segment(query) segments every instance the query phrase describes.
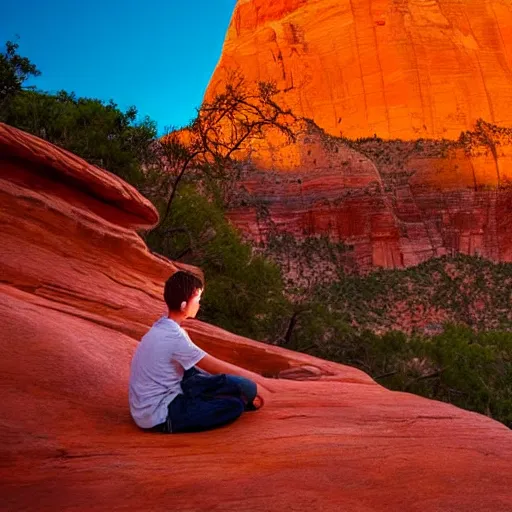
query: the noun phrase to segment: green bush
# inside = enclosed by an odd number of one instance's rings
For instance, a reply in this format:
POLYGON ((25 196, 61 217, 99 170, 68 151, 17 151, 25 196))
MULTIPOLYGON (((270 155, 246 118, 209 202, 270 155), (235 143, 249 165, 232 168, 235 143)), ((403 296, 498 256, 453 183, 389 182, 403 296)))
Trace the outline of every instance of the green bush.
POLYGON ((28 90, 20 92, 12 97, 0 120, 62 147, 80 156, 90 162, 118 175, 130 183, 137 186, 144 178, 141 167, 151 156, 150 147, 156 135, 156 124, 147 118, 140 123, 135 123, 137 112, 133 106, 123 113, 114 102, 105 103, 96 99, 80 98, 62 91, 55 95, 37 91, 28 90))
POLYGON ((440 371, 437 381, 430 383, 423 381, 411 387, 411 391, 427 396, 452 403, 466 409, 476 411, 492 417, 512 427, 512 333, 498 331, 477 333, 464 326, 448 326, 443 333, 423 342, 422 351, 440 371))
POLYGON ((405 334, 397 331, 390 331, 380 336, 371 331, 356 331, 324 306, 317 303, 310 305, 308 310, 297 324, 289 348, 307 352, 312 355, 359 368, 390 389, 414 393, 429 398, 451 403, 459 407, 484 414, 497 420, 512 428, 512 333, 503 331, 476 332, 465 326, 447 325, 441 334, 431 337, 405 334))
MULTIPOLYGON (((147 244, 154 252, 200 267, 205 275, 206 284, 203 303, 199 318, 237 333, 257 339, 272 338, 276 333, 277 324, 276 319, 289 305, 284 296, 281 276, 278 267, 261 256, 254 255, 250 246, 242 242, 240 236, 228 222, 221 207, 210 201, 198 192, 192 183, 181 186, 174 202, 172 217, 168 219, 164 225, 146 235, 147 244)), ((165 201, 162 200, 156 204, 161 211, 165 206, 165 201)))

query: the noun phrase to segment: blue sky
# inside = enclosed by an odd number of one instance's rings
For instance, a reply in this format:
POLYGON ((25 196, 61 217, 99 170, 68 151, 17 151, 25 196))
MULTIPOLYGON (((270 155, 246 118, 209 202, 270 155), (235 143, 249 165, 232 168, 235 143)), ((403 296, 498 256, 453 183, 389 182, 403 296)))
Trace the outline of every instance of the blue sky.
POLYGON ((126 0, 88 0, 84 2, 73 0, 3 0, 0 18, 0 43, 3 51, 5 41, 18 37, 19 53, 30 58, 43 74, 31 82, 40 89, 54 92, 58 90, 74 91, 77 95, 107 100, 112 99, 123 109, 135 104, 141 116, 148 115, 157 122, 160 133, 168 126, 182 127, 195 116, 195 108, 200 105, 204 91, 220 56, 225 34, 237 0, 154 0, 145 2, 126 0))

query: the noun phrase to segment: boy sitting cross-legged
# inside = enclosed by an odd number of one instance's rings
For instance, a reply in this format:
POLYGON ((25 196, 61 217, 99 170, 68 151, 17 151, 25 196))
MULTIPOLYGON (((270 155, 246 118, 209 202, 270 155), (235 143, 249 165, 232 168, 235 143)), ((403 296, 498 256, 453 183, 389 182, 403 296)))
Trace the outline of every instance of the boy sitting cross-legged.
POLYGON ((251 378, 253 373, 211 356, 195 345, 180 324, 187 318, 194 318, 199 310, 203 284, 196 276, 179 270, 169 278, 165 285, 164 298, 168 308, 168 315, 157 320, 140 342, 132 359, 129 389, 129 399, 131 415, 139 427, 167 433, 200 431, 214 428, 235 420, 246 410, 254 410, 258 408, 253 401, 263 402, 256 384, 251 378))

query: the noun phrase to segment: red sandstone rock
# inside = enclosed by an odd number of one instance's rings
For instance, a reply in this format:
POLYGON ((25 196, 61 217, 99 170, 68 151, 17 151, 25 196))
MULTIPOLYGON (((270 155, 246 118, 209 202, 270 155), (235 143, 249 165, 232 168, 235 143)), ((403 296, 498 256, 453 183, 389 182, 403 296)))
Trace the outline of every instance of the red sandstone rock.
MULTIPOLYGON (((313 119, 327 133, 353 138, 364 136, 407 139, 432 138, 457 138, 462 130, 473 129, 478 118, 501 125, 512 125, 512 10, 510 4, 497 0, 455 3, 449 1, 427 2, 366 0, 342 3, 331 0, 246 0, 238 2, 228 31, 222 55, 206 94, 206 100, 221 91, 232 72, 242 73, 248 83, 260 80, 274 81, 283 92, 277 100, 298 115, 313 119)), ((508 130, 491 132, 484 122, 482 132, 464 149, 451 151, 447 156, 408 156, 405 165, 398 159, 384 166, 335 142, 338 153, 329 152, 318 134, 299 137, 298 144, 287 144, 279 134, 268 133, 265 140, 253 140, 251 158, 258 171, 248 176, 244 184, 249 199, 231 211, 229 217, 250 238, 262 241, 273 228, 291 233, 296 237, 324 235, 353 247, 355 266, 362 270, 378 266, 390 268, 415 265, 435 256, 460 252, 480 255, 496 261, 512 261, 512 138, 508 130), (262 206, 268 214, 263 221, 258 213, 262 206), (392 175, 402 172, 408 176, 397 180, 392 175)))
POLYGON ((176 268, 171 262, 151 254, 132 228, 155 223, 153 208, 130 186, 73 156, 22 132, 0 125, 0 318, 0 502, 4 510, 284 510, 417 511, 458 510, 509 512, 512 507, 512 435, 506 427, 484 416, 405 393, 388 392, 359 370, 248 340, 201 322, 191 320, 186 326, 197 343, 215 355, 267 375, 286 377, 266 381, 272 397, 259 412, 247 414, 229 427, 198 434, 165 436, 140 432, 130 419, 126 397, 130 360, 139 337, 165 309, 160 297, 164 280, 176 268))
POLYGON ((207 99, 219 91, 231 72, 240 72, 250 81, 273 81, 284 92, 279 100, 299 115, 312 119, 328 133, 352 138, 378 136, 384 138, 414 139, 419 138, 457 138, 462 130, 472 129, 478 117, 498 125, 512 126, 512 5, 506 0, 459 1, 371 0, 238 0, 226 38, 222 54, 207 91, 207 99))
MULTIPOLYGON (((319 131, 313 129, 283 151, 281 147, 259 142, 261 161, 255 158, 256 168, 247 170, 242 181, 242 200, 229 213, 230 220, 251 239, 257 242, 265 241, 272 230, 290 233, 300 239, 310 236, 324 235, 353 247, 353 257, 357 268, 366 270, 376 266, 390 268, 416 265, 432 257, 456 253, 475 254, 497 261, 512 261, 512 140, 498 137, 496 159, 488 147, 473 144, 469 156, 465 149, 456 147, 436 156, 426 156, 416 151, 391 156, 391 162, 382 164, 350 148, 340 140, 328 139, 319 131)), ((386 143, 377 141, 375 154, 387 152, 386 143)))
MULTIPOLYGON (((226 37, 223 52, 206 93, 206 100, 221 91, 233 71, 245 76, 247 82, 273 81, 283 92, 276 100, 299 116, 310 118, 328 134, 355 137, 457 139, 463 130, 473 130, 478 119, 503 126, 512 126, 512 8, 510 2, 484 0, 480 2, 363 0, 356 2, 325 0, 239 0, 226 37)), ((512 138, 509 131, 491 133, 484 123, 483 132, 470 143, 470 151, 455 150, 445 157, 408 156, 405 166, 397 159, 382 169, 379 164, 337 143, 339 154, 330 154, 316 136, 301 137, 297 144, 286 145, 281 137, 270 132, 264 141, 254 140, 251 159, 259 172, 247 177, 248 201, 230 212, 230 219, 251 238, 261 241, 273 227, 300 237, 323 234, 354 247, 355 264, 360 270, 378 266, 390 268, 416 265, 432 257, 455 253, 477 254, 498 261, 512 261, 512 138), (257 213, 261 205, 269 213, 262 222, 257 213), (405 172, 407 179, 395 180, 390 174, 405 172), (282 173, 283 177, 266 176, 267 171, 282 173)))

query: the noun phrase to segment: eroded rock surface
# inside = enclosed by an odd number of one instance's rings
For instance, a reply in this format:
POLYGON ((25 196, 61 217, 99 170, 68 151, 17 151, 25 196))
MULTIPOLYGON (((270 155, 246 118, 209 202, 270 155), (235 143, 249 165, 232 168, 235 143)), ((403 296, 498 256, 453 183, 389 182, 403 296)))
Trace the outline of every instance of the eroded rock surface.
POLYGON ((225 41, 222 55, 209 85, 207 97, 211 97, 234 71, 240 72, 249 80, 273 81, 284 92, 280 100, 299 115, 312 119, 330 134, 352 138, 378 136, 384 138, 414 139, 419 138, 457 138, 462 130, 472 129, 478 117, 497 125, 512 126, 512 5, 506 0, 457 1, 447 0, 418 1, 414 0, 238 0, 225 41))
MULTIPOLYGON (((297 144, 287 144, 272 132, 262 141, 252 141, 255 172, 246 179, 246 188, 252 195, 230 213, 233 222, 254 240, 264 241, 271 228, 302 238, 325 235, 354 248, 354 264, 357 269, 408 267, 443 254, 475 254, 497 261, 512 261, 512 239, 509 228, 512 213, 512 131, 502 129, 512 125, 512 4, 503 0, 462 1, 370 0, 351 1, 319 0, 238 0, 226 37, 223 51, 205 96, 208 101, 236 75, 244 76, 248 85, 260 81, 273 81, 281 92, 276 101, 299 116, 313 120, 326 134, 348 138, 370 137, 380 140, 418 141, 419 146, 444 139, 457 140, 463 131, 485 126, 475 140, 444 155, 426 155, 422 150, 403 155, 389 154, 386 162, 375 151, 371 157, 335 143, 339 154, 329 153, 316 137, 299 137, 297 144)), ((388 153, 383 143, 380 153, 388 153)))
POLYGON ((148 202, 119 179, 47 143, 0 124, 0 318, 0 502, 5 510, 266 510, 435 511, 439 510, 508 511, 512 509, 512 436, 509 429, 487 417, 413 395, 388 391, 358 370, 249 340, 194 320, 186 326, 194 340, 211 353, 265 375, 272 397, 259 412, 249 413, 230 426, 206 433, 168 436, 142 432, 131 422, 126 399, 130 360, 140 336, 165 309, 160 298, 165 278, 177 268, 170 262, 151 254, 133 229, 155 224, 156 213, 148 202))
POLYGON ((342 242, 350 248, 353 268, 367 270, 376 267, 395 268, 414 266, 433 257, 460 253, 481 256, 496 261, 512 261, 512 129, 486 134, 487 146, 474 136, 463 142, 420 141, 412 142, 374 140, 358 143, 329 137, 312 126, 308 133, 300 135, 296 143, 282 146, 261 143, 260 160, 254 158, 255 166, 247 169, 243 176, 239 196, 229 214, 229 219, 253 241, 267 243, 270 235, 287 233, 300 240, 310 237, 327 236, 334 242, 342 242))

